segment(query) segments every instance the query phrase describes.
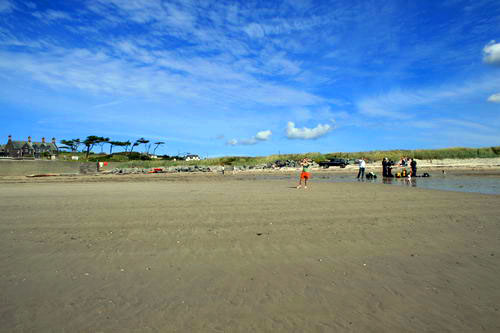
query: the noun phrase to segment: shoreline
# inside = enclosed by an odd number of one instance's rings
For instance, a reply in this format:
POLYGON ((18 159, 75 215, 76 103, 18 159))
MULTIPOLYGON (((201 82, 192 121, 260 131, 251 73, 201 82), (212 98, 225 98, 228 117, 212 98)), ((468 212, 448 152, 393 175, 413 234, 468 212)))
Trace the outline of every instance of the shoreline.
MULTIPOLYGON (((44 183, 48 182, 52 183, 63 182, 97 182, 101 181, 105 182, 142 181, 182 181, 208 179, 206 180, 221 178, 221 179, 235 177, 251 177, 257 175, 278 175, 289 176, 294 179, 300 171, 300 168, 289 168, 285 167, 278 169, 254 169, 231 171, 226 171, 224 176, 217 170, 206 172, 178 172, 123 174, 115 174, 106 172, 83 174, 58 174, 45 177, 13 176, 0 176, 0 183, 44 183)), ((455 160, 437 163, 423 163, 417 165, 418 174, 425 172, 436 175, 440 175, 443 170, 450 175, 462 175, 487 176, 500 177, 500 165, 488 163, 479 164, 475 159, 460 163, 455 160)), ((312 168, 313 182, 315 175, 335 175, 356 174, 358 169, 357 165, 349 165, 344 168, 336 167, 325 168, 315 167, 312 168)), ((380 177, 382 170, 382 166, 375 163, 367 163, 366 172, 373 172, 380 177)), ((500 158, 494 160, 500 163, 500 158)))

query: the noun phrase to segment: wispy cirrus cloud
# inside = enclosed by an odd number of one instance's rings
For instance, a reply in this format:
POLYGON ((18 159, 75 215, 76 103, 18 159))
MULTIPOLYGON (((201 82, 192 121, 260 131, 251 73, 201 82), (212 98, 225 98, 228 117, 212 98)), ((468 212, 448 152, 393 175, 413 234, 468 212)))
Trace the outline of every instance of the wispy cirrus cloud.
POLYGON ((333 129, 332 125, 326 124, 319 124, 313 128, 302 127, 304 128, 297 128, 294 122, 287 122, 286 135, 288 139, 303 139, 307 140, 312 139, 316 139, 320 137, 325 135, 333 129))
POLYGON ((358 111, 363 115, 371 117, 386 117, 392 119, 407 119, 415 117, 418 112, 413 108, 426 107, 430 108, 439 103, 446 103, 450 104, 472 98, 478 98, 486 92, 493 90, 500 86, 500 77, 488 75, 479 79, 459 84, 454 84, 437 87, 430 87, 426 89, 406 90, 399 89, 371 97, 361 99, 357 104, 358 111))
POLYGON ((43 21, 67 20, 71 19, 71 16, 65 12, 54 10, 48 10, 44 12, 35 12, 34 11, 33 16, 43 21))
POLYGON ((37 7, 36 3, 30 1, 26 1, 25 3, 24 1, 24 4, 27 8, 32 9, 36 9, 37 7))
POLYGON ((103 108, 120 104, 124 103, 124 101, 113 101, 111 102, 99 104, 92 106, 92 108, 99 109, 99 108, 103 108))
POLYGON ((23 73, 38 81, 48 85, 76 88, 94 93, 115 94, 138 94, 146 97, 151 95, 168 97, 174 95, 181 98, 194 99, 203 103, 215 103, 251 105, 257 103, 274 106, 306 105, 326 103, 321 97, 289 87, 259 80, 246 73, 241 73, 228 64, 207 61, 201 57, 181 58, 169 52, 151 52, 130 42, 119 43, 118 49, 134 55, 132 59, 114 57, 111 51, 104 50, 93 52, 87 49, 62 49, 54 47, 46 51, 24 53, 16 52, 16 56, 10 51, 0 51, 0 68, 5 71, 16 71, 16 74, 23 73), (149 66, 142 66, 145 62, 149 66))
MULTIPOLYGON (((40 40, 16 39, 16 45, 33 46, 28 49, 1 50, 0 68, 13 74, 14 68, 21 69, 14 74, 22 79, 29 78, 50 86, 79 89, 94 94, 132 94, 144 97, 177 97, 208 105, 213 104, 228 107, 235 104, 248 106, 258 104, 272 107, 318 105, 327 105, 330 101, 295 84, 291 85, 268 78, 278 75, 292 80, 303 72, 301 62, 289 58, 285 52, 277 50, 273 47, 257 48, 242 34, 241 23, 251 21, 257 18, 250 9, 237 3, 232 5, 222 4, 211 5, 187 2, 99 0, 86 3, 78 15, 95 15, 94 21, 76 19, 67 25, 68 31, 90 34, 97 44, 87 43, 85 48, 47 42, 41 48, 40 40), (119 29, 134 23, 140 24, 140 29, 148 32, 139 36, 133 33, 133 29, 119 29), (103 38, 100 32, 111 29, 119 31, 114 38, 103 38), (182 41, 178 47, 172 49, 167 41, 174 38, 182 41), (252 57, 240 57, 243 53, 252 57)), ((64 21, 72 16, 59 9, 33 10, 32 15, 40 21, 64 21)), ((290 23, 280 18, 282 27, 275 34, 304 29, 314 23, 290 23)), ((0 44, 8 41, 0 37, 0 44)))
POLYGON ((438 124, 442 125, 443 127, 447 127, 447 125, 451 125, 455 127, 456 128, 463 128, 469 130, 475 131, 479 131, 485 133, 493 130, 493 128, 489 126, 479 123, 475 121, 468 120, 454 119, 441 119, 437 118, 439 119, 433 120, 433 121, 438 124))
POLYGON ((11 1, 7 0, 0 0, 0 14, 5 14, 9 13, 13 11, 15 7, 13 3, 11 1))
POLYGON ((257 142, 261 142, 269 140, 272 134, 272 130, 266 130, 264 131, 259 131, 256 135, 249 139, 234 139, 234 138, 227 141, 227 144, 232 146, 239 145, 253 145, 259 143, 257 142))

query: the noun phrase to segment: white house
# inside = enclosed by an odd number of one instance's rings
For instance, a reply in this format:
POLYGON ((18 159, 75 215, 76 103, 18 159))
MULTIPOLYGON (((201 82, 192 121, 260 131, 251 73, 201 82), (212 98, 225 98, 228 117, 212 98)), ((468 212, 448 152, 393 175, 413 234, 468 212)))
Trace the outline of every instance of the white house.
POLYGON ((186 161, 197 160, 201 160, 199 156, 197 155, 189 154, 191 155, 186 155, 185 159, 186 161))

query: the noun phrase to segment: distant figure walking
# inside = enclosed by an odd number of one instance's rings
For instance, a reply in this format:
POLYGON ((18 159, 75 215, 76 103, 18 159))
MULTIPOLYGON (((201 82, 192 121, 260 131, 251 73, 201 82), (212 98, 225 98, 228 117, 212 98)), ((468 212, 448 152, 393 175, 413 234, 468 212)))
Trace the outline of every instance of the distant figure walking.
POLYGON ((299 184, 297 185, 297 189, 300 189, 302 185, 302 180, 304 180, 304 188, 307 189, 307 182, 309 178, 310 180, 310 166, 311 160, 305 158, 301 161, 300 165, 302 166, 302 171, 300 175, 299 184))
POLYGON ((360 176, 363 181, 365 172, 366 165, 366 161, 365 163, 364 157, 362 157, 359 162, 359 169, 357 177, 358 181, 360 178, 360 176))

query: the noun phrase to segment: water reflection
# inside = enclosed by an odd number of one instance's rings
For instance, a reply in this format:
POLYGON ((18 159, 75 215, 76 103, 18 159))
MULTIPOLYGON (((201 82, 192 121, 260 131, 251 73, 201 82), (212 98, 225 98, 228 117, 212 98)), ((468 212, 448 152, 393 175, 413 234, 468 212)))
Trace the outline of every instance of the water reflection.
POLYGON ((423 188, 454 191, 469 192, 475 192, 487 194, 500 194, 500 177, 462 176, 451 176, 447 175, 446 177, 441 174, 435 174, 434 177, 425 176, 406 178, 386 177, 382 178, 382 183, 384 184, 423 188))
MULTIPOLYGON (((500 177, 496 176, 466 175, 449 175, 443 176, 441 172, 436 172, 427 177, 422 176, 418 177, 405 178, 387 177, 380 177, 373 179, 365 179, 364 182, 371 183, 381 183, 396 186, 407 186, 413 188, 421 188, 442 190, 466 192, 475 192, 487 194, 500 194, 500 177)), ((357 182, 356 175, 348 174, 327 174, 325 173, 313 178, 314 182, 357 182)), ((257 176, 262 179, 288 179, 292 178, 295 182, 295 176, 269 175, 257 176)))
POLYGON ((404 181, 407 186, 416 187, 417 183, 416 178, 405 178, 404 181))
POLYGON ((391 184, 393 183, 393 179, 395 178, 385 177, 383 179, 383 183, 386 184, 391 184))
POLYGON ((389 177, 385 177, 382 179, 382 183, 385 184, 399 184, 397 183, 408 185, 406 186, 416 187, 417 185, 417 179, 415 178, 399 178, 389 177))

